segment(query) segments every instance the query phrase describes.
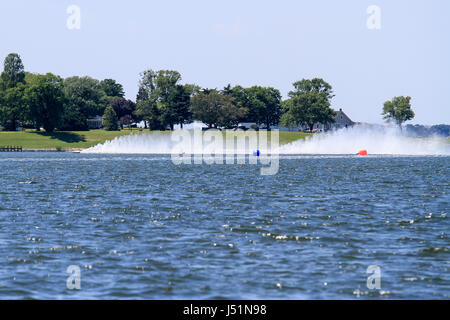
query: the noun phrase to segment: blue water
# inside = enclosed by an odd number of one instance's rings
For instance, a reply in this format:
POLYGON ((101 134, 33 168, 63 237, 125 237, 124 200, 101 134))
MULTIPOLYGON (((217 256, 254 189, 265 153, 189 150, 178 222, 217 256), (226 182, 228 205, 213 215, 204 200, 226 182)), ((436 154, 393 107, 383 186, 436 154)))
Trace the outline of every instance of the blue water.
POLYGON ((260 165, 174 165, 167 155, 94 155, 63 153, 0 153, 0 298, 67 299, 218 299, 449 299, 449 221, 450 157, 431 157, 281 156, 279 173, 272 176, 260 176, 260 165), (81 287, 78 291, 66 287, 67 268, 73 264, 81 268, 81 287), (373 264, 381 269, 381 289, 368 289, 366 269, 373 264))

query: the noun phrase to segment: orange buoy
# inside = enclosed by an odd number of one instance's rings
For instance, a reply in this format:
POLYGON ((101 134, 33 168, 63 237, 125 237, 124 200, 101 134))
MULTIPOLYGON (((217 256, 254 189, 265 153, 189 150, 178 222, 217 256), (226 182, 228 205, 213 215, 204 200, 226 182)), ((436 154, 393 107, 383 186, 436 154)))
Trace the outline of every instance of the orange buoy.
POLYGON ((368 155, 367 150, 361 150, 356 154, 359 155, 363 156, 364 155, 368 155))

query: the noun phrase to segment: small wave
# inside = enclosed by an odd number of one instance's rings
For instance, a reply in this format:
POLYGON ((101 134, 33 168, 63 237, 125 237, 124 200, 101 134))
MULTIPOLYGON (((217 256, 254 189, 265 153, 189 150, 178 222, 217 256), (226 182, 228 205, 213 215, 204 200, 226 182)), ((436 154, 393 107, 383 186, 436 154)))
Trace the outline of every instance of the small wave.
POLYGON ((430 248, 422 249, 418 251, 419 254, 428 256, 430 255, 434 255, 442 253, 448 253, 449 250, 447 248, 443 247, 432 247, 430 248))

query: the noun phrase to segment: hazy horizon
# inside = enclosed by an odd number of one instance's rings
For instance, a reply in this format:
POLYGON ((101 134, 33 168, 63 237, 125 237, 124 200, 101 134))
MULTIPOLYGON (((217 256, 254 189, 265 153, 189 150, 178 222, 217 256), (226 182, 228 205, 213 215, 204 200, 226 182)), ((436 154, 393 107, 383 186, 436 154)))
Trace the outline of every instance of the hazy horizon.
POLYGON ((80 0, 62 1, 40 0, 32 2, 18 0, 1 2, 0 7, 0 61, 12 52, 20 53, 27 72, 43 73, 50 72, 63 76, 90 76, 98 79, 113 78, 124 86, 127 98, 135 100, 138 87, 139 73, 147 69, 171 69, 181 72, 183 83, 193 83, 210 88, 223 88, 226 84, 247 86, 258 85, 275 87, 286 97, 294 82, 303 78, 321 77, 332 85, 335 93, 332 103, 334 109, 342 108, 353 121, 375 123, 383 123, 381 113, 383 102, 399 95, 411 95, 415 119, 406 123, 430 125, 450 122, 450 108, 445 94, 450 86, 450 45, 448 39, 450 23, 446 16, 450 8, 449 1, 381 1, 349 0, 338 3, 323 0, 312 3, 304 1, 229 1, 225 3, 168 1, 162 3, 134 1, 92 1, 80 0), (366 10, 371 4, 381 8, 380 29, 369 29, 366 22, 370 16, 366 10), (80 29, 68 29, 67 24, 69 5, 77 5, 81 11, 80 29))

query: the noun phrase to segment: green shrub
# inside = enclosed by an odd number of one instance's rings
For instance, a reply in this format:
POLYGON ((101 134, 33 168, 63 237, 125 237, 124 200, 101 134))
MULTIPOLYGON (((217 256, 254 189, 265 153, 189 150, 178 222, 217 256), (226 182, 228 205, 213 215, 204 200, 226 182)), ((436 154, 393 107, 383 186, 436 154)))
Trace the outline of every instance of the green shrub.
POLYGON ((105 130, 110 131, 114 131, 118 130, 119 126, 118 125, 118 120, 117 115, 113 108, 109 105, 105 110, 103 117, 102 124, 105 130))

